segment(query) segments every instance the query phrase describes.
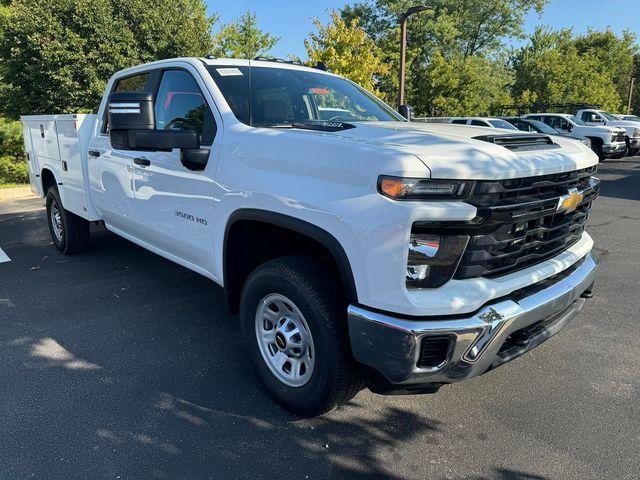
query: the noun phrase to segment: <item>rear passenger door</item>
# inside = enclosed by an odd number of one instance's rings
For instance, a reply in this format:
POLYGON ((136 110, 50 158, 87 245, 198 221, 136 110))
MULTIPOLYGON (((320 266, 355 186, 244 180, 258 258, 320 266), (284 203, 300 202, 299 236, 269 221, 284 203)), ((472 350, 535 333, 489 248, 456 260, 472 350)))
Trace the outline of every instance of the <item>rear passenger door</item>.
MULTIPOLYGON (((89 146, 87 158, 91 196, 94 206, 107 225, 125 234, 131 234, 135 227, 133 176, 133 161, 141 152, 120 150, 112 148, 110 140, 107 119, 108 103, 105 110, 100 129, 92 139, 89 146)), ((130 75, 117 79, 109 93, 120 92, 143 92, 152 90, 154 82, 152 72, 146 71, 130 75)))
POLYGON ((132 165, 133 175, 135 228, 134 235, 150 245, 191 264, 211 271, 213 267, 212 245, 214 220, 213 177, 218 148, 213 144, 216 137, 217 127, 213 111, 203 93, 206 88, 199 76, 185 69, 172 68, 161 70, 154 103, 156 130, 194 131, 200 135, 202 147, 210 150, 209 162, 204 171, 191 171, 181 163, 180 149, 167 152, 139 152, 137 161, 132 165))

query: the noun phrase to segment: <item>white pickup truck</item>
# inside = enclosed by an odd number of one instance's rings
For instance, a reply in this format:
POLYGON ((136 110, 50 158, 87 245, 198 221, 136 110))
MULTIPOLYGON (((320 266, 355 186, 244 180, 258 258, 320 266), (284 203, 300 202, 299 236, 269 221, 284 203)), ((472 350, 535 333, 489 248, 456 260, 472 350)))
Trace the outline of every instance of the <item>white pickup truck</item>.
POLYGON ((536 113, 523 115, 522 118, 541 121, 555 129, 561 134, 580 139, 588 138, 590 140, 592 149, 598 156, 601 161, 607 158, 622 158, 627 152, 627 146, 625 141, 626 133, 625 129, 618 127, 610 127, 589 125, 573 115, 558 113, 536 113))
POLYGON ((587 146, 568 138, 468 126, 409 123, 378 99, 346 79, 321 70, 274 62, 184 57, 143 65, 118 72, 110 79, 97 115, 23 116, 22 121, 33 189, 46 199, 48 223, 55 246, 64 253, 77 253, 89 245, 89 223, 102 221, 108 230, 223 285, 233 312, 237 311, 250 357, 269 392, 287 408, 304 415, 317 415, 349 400, 364 384, 376 392, 434 392, 443 385, 480 375, 532 349, 562 329, 592 295, 596 264, 591 253, 593 241, 584 228, 599 187, 596 156, 587 146))
POLYGON ((620 119, 613 115, 603 110, 595 109, 581 109, 576 112, 575 116, 580 119, 588 125, 597 126, 610 126, 623 128, 626 132, 626 142, 629 156, 636 156, 640 151, 640 121, 636 120, 620 119))

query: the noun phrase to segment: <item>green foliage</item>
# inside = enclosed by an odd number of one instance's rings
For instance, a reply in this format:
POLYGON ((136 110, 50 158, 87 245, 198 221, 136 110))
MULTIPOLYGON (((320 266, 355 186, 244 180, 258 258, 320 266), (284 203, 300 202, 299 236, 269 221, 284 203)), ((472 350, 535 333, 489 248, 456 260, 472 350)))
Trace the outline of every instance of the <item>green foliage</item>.
POLYGON ((461 54, 453 55, 446 57, 439 52, 434 55, 429 64, 413 81, 421 86, 419 94, 414 96, 414 106, 418 111, 425 112, 430 116, 479 116, 491 111, 497 106, 510 103, 509 88, 512 82, 512 74, 506 66, 479 55, 465 57, 461 54))
POLYGON ((333 11, 331 15, 331 22, 325 26, 317 19, 312 20, 318 32, 311 34, 309 39, 304 41, 310 64, 322 62, 333 72, 348 78, 372 92, 375 88, 376 79, 388 74, 389 68, 382 60, 382 52, 359 26, 357 20, 346 22, 342 20, 337 12, 333 11))
POLYGON ((19 121, 13 121, 0 117, 0 184, 15 183, 25 183, 29 182, 27 165, 24 159, 21 125, 19 121))
POLYGON ((213 54, 219 57, 241 58, 252 59, 267 52, 277 44, 279 38, 263 31, 258 27, 256 14, 252 12, 248 11, 237 20, 229 24, 224 25, 221 29, 214 37, 215 49, 214 47, 213 54))
POLYGON ((599 72, 611 78, 621 99, 626 107, 629 91, 630 82, 634 72, 634 58, 639 52, 636 42, 637 38, 634 34, 627 30, 619 37, 609 29, 601 32, 591 30, 586 34, 577 37, 575 41, 577 50, 581 55, 596 59, 599 72))
MULTIPOLYGON (((435 0, 427 3, 433 10, 415 14, 408 19, 407 50, 407 102, 413 105, 418 115, 437 115, 482 114, 503 102, 510 103, 508 88, 512 82, 512 75, 503 63, 495 58, 504 57, 502 49, 506 38, 524 36, 522 28, 525 15, 532 10, 541 12, 548 0, 435 0)), ((378 77, 377 88, 389 98, 395 98, 398 92, 399 44, 398 15, 416 3, 408 0, 367 0, 342 9, 341 16, 346 20, 360 19, 362 27, 381 49, 384 61, 389 67, 389 73, 378 77)))
POLYGON ((0 19, 0 30, 4 31, 0 43, 0 74, 2 81, 0 88, 0 107, 5 115, 16 117, 21 114, 51 113, 92 111, 97 108, 108 78, 118 70, 134 65, 163 58, 207 54, 212 46, 210 31, 215 19, 207 17, 205 4, 200 0, 14 0, 0 19))
MULTIPOLYGON (((616 83, 616 74, 620 75, 620 82, 624 74, 611 68, 607 53, 593 52, 593 42, 597 38, 590 38, 591 32, 585 36, 574 38, 569 30, 552 31, 539 27, 531 37, 530 43, 516 52, 512 60, 515 73, 514 97, 519 100, 527 99, 546 104, 563 103, 583 103, 601 105, 605 110, 617 111, 621 108, 622 98, 616 83)), ((616 57, 618 62, 625 63, 624 56, 620 54, 616 57)), ((630 72, 625 73, 630 79, 630 72)), ((597 37, 603 35, 598 32, 597 37)))

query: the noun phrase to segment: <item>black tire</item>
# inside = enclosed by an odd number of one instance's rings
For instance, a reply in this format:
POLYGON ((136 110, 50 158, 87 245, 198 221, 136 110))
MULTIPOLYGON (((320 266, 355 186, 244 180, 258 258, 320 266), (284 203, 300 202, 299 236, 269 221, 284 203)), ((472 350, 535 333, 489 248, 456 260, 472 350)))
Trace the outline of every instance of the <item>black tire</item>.
POLYGON ((630 158, 631 157, 637 156, 640 151, 640 149, 636 148, 630 148, 627 154, 630 158))
POLYGON ((250 275, 243 288, 240 304, 240 318, 244 338, 251 357, 266 388, 276 401, 290 411, 303 416, 314 416, 323 414, 349 401, 362 387, 362 382, 357 373, 357 368, 351 353, 346 315, 347 303, 339 286, 340 282, 330 267, 314 257, 295 255, 269 261, 256 268, 250 275), (312 337, 315 350, 315 365, 307 382, 301 386, 288 386, 271 371, 261 351, 256 328, 257 310, 263 299, 272 294, 281 295, 292 301, 303 315, 312 337))
POLYGON ((602 147, 602 142, 594 139, 592 139, 591 149, 595 152, 599 159, 599 161, 604 161, 607 157, 604 155, 602 147))
POLYGON ((88 247, 89 239, 89 222, 82 218, 64 209, 58 191, 56 187, 50 187, 47 193, 46 200, 47 220, 51 236, 54 244, 59 251, 68 255, 78 253, 84 250, 88 247), (54 219, 57 212, 59 221, 54 219))

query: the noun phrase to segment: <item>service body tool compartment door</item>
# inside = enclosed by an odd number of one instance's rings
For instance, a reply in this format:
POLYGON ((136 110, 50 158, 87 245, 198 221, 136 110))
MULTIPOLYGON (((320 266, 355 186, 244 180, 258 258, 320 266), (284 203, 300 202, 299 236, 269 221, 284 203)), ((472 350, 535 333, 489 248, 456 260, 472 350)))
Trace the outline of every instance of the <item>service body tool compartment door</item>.
POLYGON ((73 117, 56 120, 56 126, 61 162, 62 189, 64 190, 64 205, 65 209, 87 219, 88 205, 88 199, 85 181, 86 177, 85 170, 85 158, 88 142, 91 133, 94 116, 84 115, 74 115, 73 117))
POLYGON ((33 193, 39 196, 43 196, 39 174, 40 176, 40 169, 38 165, 37 157, 34 153, 32 143, 29 124, 28 120, 22 120, 22 131, 24 148, 27 162, 30 186, 33 193))

